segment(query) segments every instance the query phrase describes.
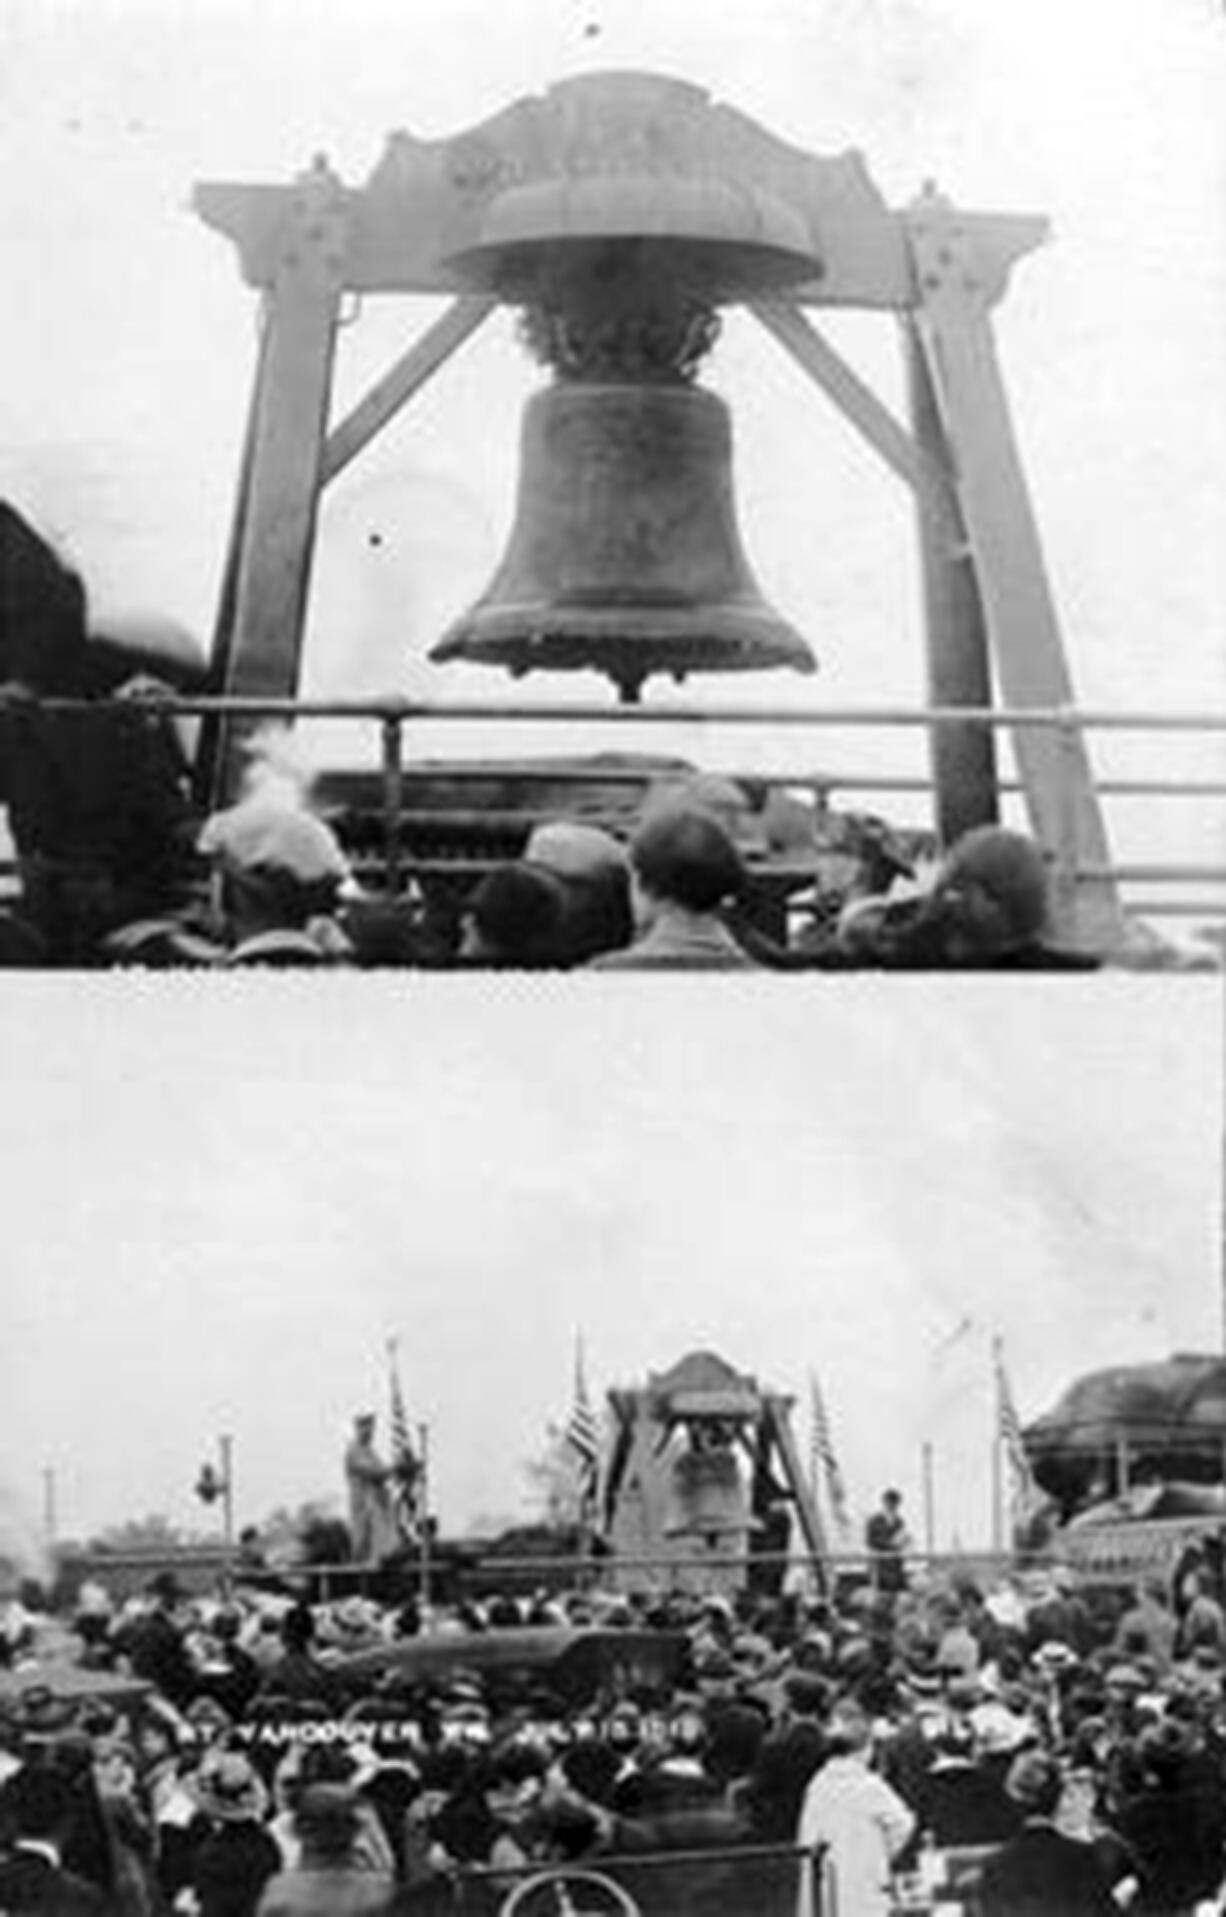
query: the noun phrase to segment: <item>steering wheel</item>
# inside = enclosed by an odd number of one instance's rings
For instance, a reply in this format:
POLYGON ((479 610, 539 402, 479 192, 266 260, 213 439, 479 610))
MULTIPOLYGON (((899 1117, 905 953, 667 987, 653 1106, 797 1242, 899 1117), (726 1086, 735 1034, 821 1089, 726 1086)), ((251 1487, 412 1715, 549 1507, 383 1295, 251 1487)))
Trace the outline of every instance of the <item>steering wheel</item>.
POLYGON ((619 1883, 600 1872, 559 1866, 534 1873, 514 1886, 499 1907, 498 1917, 612 1917, 641 1917, 639 1907, 619 1883), (578 1900, 571 1894, 573 1886, 580 1894, 578 1900))

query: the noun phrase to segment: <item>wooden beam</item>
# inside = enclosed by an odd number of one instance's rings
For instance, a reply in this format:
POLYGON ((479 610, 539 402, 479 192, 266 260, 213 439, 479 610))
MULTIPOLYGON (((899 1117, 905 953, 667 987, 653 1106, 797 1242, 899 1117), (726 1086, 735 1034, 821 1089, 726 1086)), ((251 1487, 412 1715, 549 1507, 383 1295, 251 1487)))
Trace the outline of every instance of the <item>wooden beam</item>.
MULTIPOLYGON (((248 491, 235 593, 234 628, 225 691, 235 697, 295 696, 298 690, 302 639, 345 257, 343 206, 331 175, 318 168, 301 182, 294 217, 287 226, 280 269, 268 297, 248 491)), ((239 780, 239 745, 251 724, 226 727, 219 770, 223 796, 231 796, 239 780)))
MULTIPOLYGON (((1073 689, 1038 530, 1015 438, 989 317, 994 279, 977 258, 973 241, 952 211, 933 205, 916 208, 909 221, 919 293, 918 334, 952 448, 960 508, 967 529, 1003 699, 1008 707, 1062 709, 1074 705, 1073 689)), ((1051 856, 1105 869, 1110 863, 1106 831, 1083 734, 1022 725, 1011 729, 1032 831, 1051 856)), ((1120 940, 1124 928, 1115 884, 1107 878, 1057 890, 1057 935, 1094 950, 1108 949, 1120 940)))
POLYGON ((321 483, 325 485, 346 467, 483 322, 498 302, 491 297, 468 295, 455 300, 400 357, 327 438, 322 459, 321 483))
MULTIPOLYGON (((992 684, 986 624, 968 538, 957 495, 953 460, 922 346, 912 322, 902 321, 912 422, 916 443, 924 455, 929 481, 916 492, 916 517, 921 563, 928 701, 933 708, 963 707, 986 709, 992 706, 992 684)), ((998 822, 999 810, 995 738, 990 726, 971 722, 935 724, 929 736, 936 830, 946 846, 972 827, 998 822)))
MULTIPOLYGON (((210 682, 213 688, 225 687, 229 681, 237 614, 238 582, 246 541, 256 434, 267 362, 267 331, 261 333, 256 370, 243 438, 238 485, 233 510, 213 630, 210 657, 210 682)), ((199 803, 215 806, 220 803, 222 791, 221 765, 225 723, 221 714, 207 713, 202 717, 193 765, 193 792, 199 803)))
POLYGON ((783 301, 753 302, 749 309, 826 394, 898 476, 918 492, 927 481, 926 460, 910 435, 864 381, 854 372, 798 306, 783 301))
POLYGON ((789 1420, 787 1401, 772 1392, 765 1395, 765 1421, 782 1458, 789 1485, 795 1499, 801 1531, 808 1549, 814 1559, 818 1583, 823 1592, 828 1591, 830 1579, 827 1543, 815 1499, 801 1466, 789 1420))

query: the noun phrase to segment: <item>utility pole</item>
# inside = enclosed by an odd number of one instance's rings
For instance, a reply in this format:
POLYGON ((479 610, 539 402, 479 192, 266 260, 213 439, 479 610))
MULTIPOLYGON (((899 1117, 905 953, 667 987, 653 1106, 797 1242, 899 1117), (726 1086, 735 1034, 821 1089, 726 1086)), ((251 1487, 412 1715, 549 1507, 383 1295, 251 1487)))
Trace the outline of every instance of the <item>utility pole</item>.
POLYGON ((232 1575, 234 1542, 233 1465, 233 1440, 230 1434, 222 1434, 218 1442, 218 1464, 208 1459, 202 1467, 195 1487, 196 1495, 207 1505, 221 1501, 223 1558, 222 1584, 228 1590, 232 1575))
POLYGON ((228 1585, 232 1573, 234 1541, 233 1464, 233 1440, 231 1434, 223 1434, 219 1441, 221 1473, 224 1561, 224 1575, 228 1585))
POLYGON ((46 1466, 43 1470, 43 1518, 44 1540, 48 1549, 52 1549, 56 1542, 58 1534, 57 1491, 56 1473, 54 1466, 46 1466))

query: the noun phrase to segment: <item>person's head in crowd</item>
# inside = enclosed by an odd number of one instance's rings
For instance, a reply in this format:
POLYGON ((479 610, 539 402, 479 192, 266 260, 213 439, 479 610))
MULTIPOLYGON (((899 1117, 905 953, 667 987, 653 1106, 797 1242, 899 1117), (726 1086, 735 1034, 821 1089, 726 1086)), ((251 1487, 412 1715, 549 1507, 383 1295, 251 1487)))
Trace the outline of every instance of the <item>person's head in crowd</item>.
POLYGON ((58 1852, 63 1848, 77 1812, 77 1801, 71 1780, 55 1765, 37 1757, 27 1762, 7 1781, 4 1790, 4 1811, 6 1824, 17 1839, 46 1844, 58 1852))
POLYGON ((858 1702, 845 1696, 836 1702, 827 1721, 826 1730, 827 1748, 832 1756, 867 1757, 872 1745, 872 1723, 867 1713, 858 1702))
POLYGON ((394 1638, 404 1639, 418 1636, 422 1629, 422 1619, 420 1606, 415 1599, 409 1599, 399 1605, 392 1620, 394 1638))
MULTIPOLYGON (((351 872, 348 861, 330 826, 303 806, 292 805, 275 796, 264 798, 257 795, 207 818, 197 840, 199 850, 212 861, 215 909, 227 941, 236 948, 279 932, 305 933, 315 920, 327 922, 335 912, 351 872)), ((321 941, 318 956, 330 955, 321 941)))
POLYGON ((669 1741, 673 1751, 680 1756, 699 1756, 704 1752, 708 1739, 708 1725, 704 1710, 698 1699, 679 1699, 670 1721, 669 1728, 669 1741))
POLYGON ((484 1788, 487 1801, 499 1820, 509 1825, 515 1825, 536 1806, 543 1792, 548 1766, 545 1755, 529 1747, 512 1744, 491 1755, 486 1762, 484 1773, 484 1788))
POLYGON ((135 1740, 138 1763, 146 1772, 177 1760, 182 1742, 176 1720, 161 1712, 149 1711, 142 1715, 135 1729, 135 1740))
POLYGON ((461 958, 485 965, 530 969, 547 968, 564 962, 564 923, 567 901, 565 883, 545 867, 518 861, 493 868, 479 883, 467 903, 461 947, 461 958))
POLYGON ((660 807, 647 816, 631 842, 632 889, 635 918, 640 930, 648 927, 661 910, 672 909, 695 915, 710 915, 738 896, 744 884, 744 869, 735 844, 721 824, 706 811, 679 803, 660 807))
POLYGON ((310 1606, 304 1603, 296 1603, 285 1612, 280 1621, 279 1630, 282 1641, 287 1651, 297 1653, 308 1651, 313 1644, 315 1637, 315 1618, 310 1606))
POLYGON ((599 953, 619 949, 629 943, 633 930, 630 891, 630 865, 626 849, 609 831, 580 822, 550 821, 533 828, 523 851, 523 861, 550 872, 561 882, 565 894, 561 932, 562 955, 568 964, 579 964, 599 953))
POLYGON ((607 1808, 611 1805, 615 1789, 623 1768, 624 1755, 607 1736, 569 1745, 558 1754, 554 1770, 556 1779, 584 1799, 607 1808))
POLYGON ((104 1801, 130 1800, 135 1793, 138 1774, 137 1750, 125 1739, 117 1736, 97 1740, 94 1752, 94 1774, 100 1796, 104 1801))
POLYGON ((1106 1671, 1103 1683, 1108 1713, 1124 1720, 1136 1719, 1139 1703, 1146 1689, 1145 1678, 1135 1664, 1115 1663, 1106 1671))
POLYGON ((796 1668, 784 1679, 783 1694, 785 1708, 790 1719, 821 1721, 829 1710, 831 1698, 830 1686, 825 1679, 803 1668, 796 1668))
POLYGON ((1005 1787, 1008 1795, 1028 1818, 1053 1819, 1056 1813, 1063 1793, 1063 1776, 1060 1765, 1054 1756, 1044 1751, 1029 1750, 1021 1753, 1015 1758, 1007 1773, 1005 1787))
POLYGON ((194 1775, 193 1786, 197 1805, 202 1814, 216 1826, 263 1821, 268 1808, 268 1793, 250 1759, 241 1751, 219 1750, 207 1755, 194 1775))
POLYGON ((154 1608, 172 1615, 180 1615, 186 1602, 186 1594, 173 1571, 163 1571, 156 1574, 149 1583, 148 1593, 154 1608))
POLYGON ((341 1743, 320 1742, 307 1744, 303 1749, 298 1771, 298 1792, 314 1784, 352 1784, 357 1770, 356 1762, 349 1748, 341 1743))
POLYGON ((631 1757, 640 1747, 643 1732, 642 1713, 638 1706, 630 1700, 618 1701, 610 1713, 606 1727, 606 1738, 610 1746, 623 1759, 631 1757))
POLYGON ((704 1751, 704 1767, 711 1777, 724 1789, 751 1774, 767 1733, 767 1721, 762 1711, 749 1702, 732 1699, 713 1712, 704 1751))
POLYGON ((764 845, 764 835, 747 791, 740 783, 722 774, 701 771, 688 773, 681 778, 662 781, 649 793, 643 811, 643 821, 675 809, 702 812, 719 824, 732 842, 742 852, 764 845))
POLYGON ((941 863, 931 894, 930 908, 938 916, 948 957, 955 963, 988 962, 1041 941, 1048 929, 1049 888, 1046 864, 1038 844, 1023 834, 996 826, 981 826, 961 835, 941 863))
POLYGON ((303 1783, 296 1794, 293 1812, 293 1828, 302 1845, 303 1866, 341 1867, 351 1856, 360 1821, 358 1794, 350 1783, 342 1779, 321 1780, 303 1783))
POLYGON ((223 1743, 233 1730, 234 1721, 230 1713, 218 1699, 206 1693, 190 1701, 186 1709, 186 1720, 201 1744, 207 1746, 223 1743))

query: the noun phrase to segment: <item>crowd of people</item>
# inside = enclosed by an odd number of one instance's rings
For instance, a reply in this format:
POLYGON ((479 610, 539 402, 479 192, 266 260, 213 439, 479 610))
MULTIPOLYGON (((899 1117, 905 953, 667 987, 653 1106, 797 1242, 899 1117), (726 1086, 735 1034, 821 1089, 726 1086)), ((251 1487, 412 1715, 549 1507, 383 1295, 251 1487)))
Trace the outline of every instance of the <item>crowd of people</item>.
POLYGON ((1151 1577, 1128 1596, 1086 1587, 1061 1567, 976 1579, 968 1569, 922 1570, 888 1543, 830 1587, 761 1594, 626 1592, 601 1587, 427 1604, 420 1592, 386 1603, 355 1595, 312 1604, 301 1590, 234 1581, 211 1595, 188 1597, 168 1571, 123 1603, 89 1581, 56 1613, 34 1592, 0 1612, 0 1647, 8 1669, 0 1719, 0 1909, 142 1917, 256 1917, 495 1908, 527 1870, 564 1867, 613 1875, 646 1911, 739 1910, 864 1917, 952 1902, 990 1917, 1053 1917, 1127 1909, 1151 1917, 1218 1908, 1226 1865, 1226 1619, 1196 1563, 1177 1582, 1151 1577), (581 1697, 553 1685, 548 1665, 482 1658, 482 1644, 556 1626, 663 1633, 678 1655, 654 1671, 607 1660, 581 1697), (398 1654, 422 1643, 434 1648, 424 1666, 398 1654))
POLYGON ((781 789, 757 804, 737 782, 699 771, 646 782, 641 807, 610 830, 584 819, 555 818, 527 830, 522 848, 464 886, 436 872, 395 893, 362 887, 336 829, 283 783, 260 782, 240 802, 208 815, 193 788, 193 760, 171 701, 210 690, 208 661, 189 636, 168 620, 100 621, 91 616, 82 582, 10 507, 0 500, 0 796, 13 846, 18 889, 0 911, 0 966, 199 968, 338 965, 550 969, 1088 969, 1097 959, 1053 939, 1049 861, 1026 834, 991 824, 971 829, 939 858, 928 834, 901 832, 868 815, 822 811, 781 789))

